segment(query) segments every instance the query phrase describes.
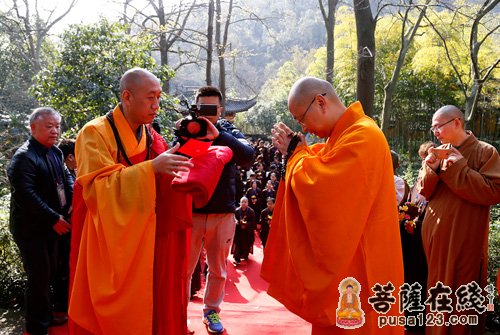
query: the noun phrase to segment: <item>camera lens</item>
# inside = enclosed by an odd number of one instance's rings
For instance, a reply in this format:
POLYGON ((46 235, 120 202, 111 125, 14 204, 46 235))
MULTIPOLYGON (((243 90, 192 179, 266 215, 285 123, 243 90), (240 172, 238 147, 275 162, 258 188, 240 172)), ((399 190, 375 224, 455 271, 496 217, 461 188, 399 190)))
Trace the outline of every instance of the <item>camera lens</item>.
POLYGON ((193 121, 191 122, 189 122, 186 128, 187 132, 190 134, 195 135, 199 133, 201 129, 201 126, 199 122, 193 121))

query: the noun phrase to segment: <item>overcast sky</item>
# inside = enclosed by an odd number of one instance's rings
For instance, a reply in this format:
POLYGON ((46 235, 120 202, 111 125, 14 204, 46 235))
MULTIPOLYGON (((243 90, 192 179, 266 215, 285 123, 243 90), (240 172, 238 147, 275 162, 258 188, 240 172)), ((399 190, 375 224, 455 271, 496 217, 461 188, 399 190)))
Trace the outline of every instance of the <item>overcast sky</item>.
MULTIPOLYGON (((115 0, 78 0, 77 3, 71 11, 59 22, 54 26, 51 32, 56 34, 62 32, 69 24, 78 23, 93 23, 98 21, 99 17, 103 16, 113 20, 114 21, 119 17, 123 7, 122 5, 117 4, 115 0)), ((48 17, 50 11, 55 10, 52 18, 58 17, 67 10, 70 0, 38 0, 38 7, 40 15, 44 18, 48 17)), ((0 10, 6 10, 12 7, 12 0, 0 0, 0 10)), ((134 3, 145 5, 146 0, 134 0, 134 3)), ((34 6, 35 1, 31 0, 28 0, 29 4, 34 6)), ((22 5, 23 1, 18 1, 18 5, 22 5)), ((34 14, 34 7, 29 10, 34 14)), ((24 9, 20 12, 24 14, 24 9)))
MULTIPOLYGON (((113 1, 105 0, 78 0, 74 8, 69 12, 65 18, 54 26, 54 32, 61 32, 67 25, 75 23, 92 23, 97 22, 100 16, 103 16, 111 19, 115 19, 120 16, 121 7, 113 1)), ((45 0, 43 1, 38 1, 39 7, 52 10, 52 9, 56 8, 55 14, 58 16, 66 10, 67 10, 70 0, 45 0)))

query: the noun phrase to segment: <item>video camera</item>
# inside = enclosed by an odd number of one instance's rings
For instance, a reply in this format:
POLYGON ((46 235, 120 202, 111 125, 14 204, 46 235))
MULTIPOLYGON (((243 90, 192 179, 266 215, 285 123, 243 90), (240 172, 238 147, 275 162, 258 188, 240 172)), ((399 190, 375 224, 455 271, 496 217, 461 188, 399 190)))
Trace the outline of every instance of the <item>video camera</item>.
POLYGON ((175 135, 179 137, 197 138, 206 136, 207 132, 207 124, 205 120, 198 119, 199 116, 216 116, 217 112, 218 106, 214 104, 205 104, 195 105, 197 104, 188 105, 187 101, 181 101, 181 105, 188 107, 189 115, 182 120, 178 129, 175 130, 175 135))

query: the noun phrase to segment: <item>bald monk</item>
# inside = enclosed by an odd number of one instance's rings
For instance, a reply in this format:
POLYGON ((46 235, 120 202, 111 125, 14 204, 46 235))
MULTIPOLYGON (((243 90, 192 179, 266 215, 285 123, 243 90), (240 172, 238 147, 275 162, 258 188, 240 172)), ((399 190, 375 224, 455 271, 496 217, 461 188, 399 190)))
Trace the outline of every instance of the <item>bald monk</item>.
MULTIPOLYGON (((299 142, 294 151, 290 145, 293 133, 284 123, 277 124, 272 131, 272 142, 287 159, 286 177, 280 184, 261 274, 270 284, 268 293, 282 303, 290 310, 312 323, 312 335, 360 334, 403 334, 403 327, 385 327, 380 329, 377 324, 378 315, 368 302, 368 298, 373 295, 371 288, 376 284, 386 285, 390 281, 397 289, 403 282, 402 250, 400 242, 391 156, 387 141, 375 122, 364 114, 361 104, 356 102, 346 108, 339 99, 331 84, 326 81, 307 76, 297 81, 291 89, 288 99, 288 107, 291 114, 304 131, 325 139, 327 143, 308 146, 303 135, 298 133, 299 142), (339 283, 348 277, 354 277, 360 284, 360 308, 365 312, 365 323, 356 329, 343 329, 336 326, 336 311, 340 297, 339 283)), ((386 315, 399 315, 396 303, 386 315)))
MULTIPOLYGON (((159 110, 161 87, 159 80, 147 70, 135 68, 125 72, 120 81, 121 101, 113 111, 86 124, 80 132, 76 141, 76 154, 78 174, 75 186, 75 194, 73 222, 75 233, 72 237, 69 324, 70 334, 121 334, 170 334, 187 334, 186 285, 188 228, 191 224, 191 197, 183 193, 174 192, 170 185, 172 178, 192 167, 187 158, 175 154, 178 145, 169 150, 160 135, 149 126, 159 110)), ((209 137, 213 130, 209 126, 209 137)))
MULTIPOLYGON (((430 148, 423 167, 422 176, 417 186, 420 193, 429 201, 422 227, 422 239, 428 265, 428 289, 439 281, 453 290, 452 299, 459 286, 475 282, 483 289, 486 285, 487 274, 489 217, 490 207, 500 202, 500 158, 496 149, 491 145, 476 139, 473 133, 464 129, 464 115, 457 107, 448 105, 437 110, 433 116, 431 130, 442 145, 437 148, 430 148), (443 148, 449 148, 451 152, 443 157, 438 151, 443 148)), ((457 326, 427 327, 426 334, 451 334, 455 335, 466 334, 484 334, 484 312, 478 326, 457 326)), ((455 298, 453 304, 453 314, 460 314, 455 308, 455 298)), ((450 313, 444 313, 445 323, 450 313)), ((468 313, 477 314, 474 310, 468 313)))

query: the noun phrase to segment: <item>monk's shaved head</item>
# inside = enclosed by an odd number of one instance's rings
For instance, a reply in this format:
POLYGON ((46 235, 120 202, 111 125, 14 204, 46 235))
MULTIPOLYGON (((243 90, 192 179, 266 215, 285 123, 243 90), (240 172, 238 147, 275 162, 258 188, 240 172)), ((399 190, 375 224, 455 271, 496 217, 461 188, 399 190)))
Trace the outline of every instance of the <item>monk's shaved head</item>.
POLYGON ((338 100, 338 97, 332 85, 328 82, 324 80, 313 77, 304 77, 295 82, 290 91, 288 99, 289 103, 292 101, 296 103, 305 103, 309 100, 315 95, 325 93, 331 98, 338 100))
POLYGON ((461 120, 461 124, 464 125, 464 115, 462 111, 457 107, 453 105, 447 105, 440 108, 434 113, 433 118, 435 118, 439 116, 445 117, 451 120, 452 119, 457 118, 461 120))
POLYGON ((457 107, 453 105, 446 105, 437 110, 434 115, 440 114, 454 118, 464 118, 464 116, 461 110, 457 107))
POLYGON ((120 83, 119 90, 121 95, 126 90, 132 91, 138 87, 142 85, 145 80, 154 80, 159 82, 159 79, 153 74, 149 71, 145 69, 141 68, 132 68, 124 73, 121 78, 120 83))
POLYGON ((346 110, 346 108, 340 100, 331 83, 322 79, 308 76, 299 79, 295 82, 290 90, 288 98, 288 109, 291 115, 301 126, 304 132, 309 132, 321 138, 325 138, 329 137, 337 121, 346 110))

